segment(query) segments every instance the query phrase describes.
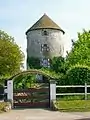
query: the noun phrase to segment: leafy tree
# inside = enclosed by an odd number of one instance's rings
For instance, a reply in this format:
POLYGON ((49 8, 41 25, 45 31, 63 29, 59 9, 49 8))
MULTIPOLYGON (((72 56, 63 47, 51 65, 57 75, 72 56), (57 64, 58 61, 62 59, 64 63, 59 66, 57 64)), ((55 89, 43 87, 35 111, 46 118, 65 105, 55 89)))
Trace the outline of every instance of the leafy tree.
POLYGON ((78 33, 78 40, 75 42, 74 43, 72 47, 72 48, 71 52, 67 55, 67 64, 70 66, 78 64, 81 65, 85 65, 90 66, 90 31, 83 30, 83 33, 78 33))
POLYGON ((15 43, 14 38, 10 36, 6 33, 5 32, 0 30, 0 76, 10 76, 20 71, 21 66, 22 68, 24 55, 23 53, 20 49, 18 45, 15 43))
POLYGON ((66 73, 65 59, 66 58, 64 58, 60 56, 61 57, 54 57, 51 61, 51 68, 49 68, 57 73, 66 73))

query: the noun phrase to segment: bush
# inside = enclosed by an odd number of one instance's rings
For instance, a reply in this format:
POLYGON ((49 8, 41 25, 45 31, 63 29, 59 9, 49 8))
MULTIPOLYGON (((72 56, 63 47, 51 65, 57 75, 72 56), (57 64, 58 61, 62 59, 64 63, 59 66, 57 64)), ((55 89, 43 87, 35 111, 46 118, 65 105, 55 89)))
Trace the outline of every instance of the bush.
POLYGON ((64 57, 58 56, 60 57, 53 57, 50 62, 51 62, 50 66, 51 64, 50 69, 56 72, 57 73, 65 73, 66 72, 65 61, 64 57))
POLYGON ((6 112, 10 110, 11 108, 11 104, 8 102, 0 102, 0 112, 6 112))
MULTIPOLYGON (((60 78, 61 79, 57 81, 57 85, 84 85, 86 81, 87 84, 90 84, 90 68, 86 66, 82 66, 78 65, 76 66, 74 66, 69 69, 66 73, 66 75, 64 75, 60 78)), ((57 93, 84 93, 84 88, 79 88, 75 87, 77 88, 58 88, 56 89, 57 93)), ((63 96, 60 98, 65 98, 63 96)), ((89 88, 88 91, 90 91, 89 88)))
POLYGON ((88 66, 84 66, 78 65, 76 66, 74 66, 69 69, 66 74, 66 83, 70 85, 81 85, 85 84, 86 81, 88 85, 89 83, 90 85, 90 68, 88 66))
POLYGON ((40 69, 41 68, 40 63, 40 59, 35 57, 28 57, 27 60, 27 62, 30 68, 33 69, 40 69))

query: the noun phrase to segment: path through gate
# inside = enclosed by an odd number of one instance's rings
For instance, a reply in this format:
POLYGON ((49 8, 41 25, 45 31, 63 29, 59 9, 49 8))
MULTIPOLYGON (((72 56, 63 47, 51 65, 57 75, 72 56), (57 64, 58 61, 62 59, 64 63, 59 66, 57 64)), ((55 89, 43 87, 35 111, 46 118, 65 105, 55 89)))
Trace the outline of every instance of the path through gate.
POLYGON ((22 73, 17 73, 17 74, 9 78, 6 82, 6 84, 7 82, 5 91, 6 95, 6 99, 11 101, 13 106, 11 107, 23 107, 38 108, 36 107, 40 108, 45 107, 43 108, 51 107, 52 105, 52 101, 56 99, 55 96, 55 86, 54 82, 55 82, 54 78, 50 76, 44 72, 40 70, 36 70, 32 69, 31 70, 20 72, 22 73), (43 76, 43 79, 40 78, 42 78, 43 76), (41 77, 40 76, 41 74, 41 77))
POLYGON ((49 82, 47 85, 43 85, 45 84, 44 82, 42 86, 34 88, 22 89, 20 89, 14 90, 13 94, 13 98, 14 102, 13 100, 14 107, 31 107, 29 108, 33 107, 31 108, 36 108, 39 107, 37 108, 41 107, 39 108, 46 107, 44 108, 50 107, 50 102, 49 97, 50 99, 49 90, 49 82))

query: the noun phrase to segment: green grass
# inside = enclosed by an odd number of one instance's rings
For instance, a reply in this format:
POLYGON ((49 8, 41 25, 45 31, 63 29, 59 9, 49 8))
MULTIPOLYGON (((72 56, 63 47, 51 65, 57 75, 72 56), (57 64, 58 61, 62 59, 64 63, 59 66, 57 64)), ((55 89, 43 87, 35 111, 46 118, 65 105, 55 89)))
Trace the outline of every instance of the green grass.
MULTIPOLYGON (((70 95, 72 96, 68 95, 70 96, 60 96, 58 97, 57 95, 57 100, 60 101, 65 101, 78 100, 85 100, 85 96, 83 95, 72 95, 74 96, 70 95)), ((90 95, 89 98, 87 99, 90 99, 90 95)))
POLYGON ((90 111, 90 100, 79 100, 65 101, 59 101, 57 100, 54 104, 59 111, 73 112, 83 112, 90 111))

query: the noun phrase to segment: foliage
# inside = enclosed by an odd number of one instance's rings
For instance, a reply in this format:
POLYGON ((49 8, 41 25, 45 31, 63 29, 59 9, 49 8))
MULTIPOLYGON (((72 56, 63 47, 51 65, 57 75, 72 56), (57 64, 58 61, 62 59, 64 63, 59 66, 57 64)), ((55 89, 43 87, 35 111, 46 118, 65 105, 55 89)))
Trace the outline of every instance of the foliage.
POLYGON ((81 65, 86 65, 90 67, 90 31, 83 30, 83 33, 78 33, 78 38, 76 42, 75 41, 72 47, 72 49, 70 53, 69 52, 67 56, 67 60, 66 60, 68 65, 71 66, 78 64, 81 65))
POLYGON ((22 74, 20 75, 14 79, 14 89, 23 88, 21 89, 33 87, 32 86, 33 83, 33 86, 36 80, 36 76, 32 74, 28 75, 27 74, 25 75, 22 74))
POLYGON ((67 69, 65 65, 65 58, 64 58, 60 56, 61 57, 56 57, 52 58, 51 63, 51 67, 49 68, 57 73, 64 73, 65 74, 66 73, 66 69, 67 69))
POLYGON ((66 76, 66 84, 67 84, 76 85, 74 84, 81 85, 86 83, 84 82, 90 83, 90 68, 87 66, 85 66, 77 65, 72 67, 67 71, 66 76))
POLYGON ((6 106, 7 106, 11 103, 7 102, 0 102, 0 113, 1 113, 6 111, 4 110, 6 106))
POLYGON ((47 68, 41 68, 39 71, 43 72, 41 73, 49 77, 50 78, 57 80, 58 79, 62 76, 62 74, 56 73, 56 72, 51 70, 47 68))
POLYGON ((51 71, 45 68, 40 68, 42 69, 30 69, 26 71, 21 72, 20 75, 22 75, 22 77, 25 76, 24 74, 26 74, 26 77, 28 75, 36 74, 40 74, 53 79, 55 78, 58 79, 60 77, 58 73, 57 75, 54 71, 51 71))
POLYGON ((40 69, 41 68, 40 63, 40 62, 39 58, 32 57, 28 57, 27 60, 28 66, 29 64, 30 69, 40 69))
POLYGON ((71 112, 69 111, 75 112, 86 111, 90 111, 90 100, 73 100, 71 101, 58 101, 55 103, 54 103, 58 110, 63 111, 64 111, 71 112))
POLYGON ((60 75, 59 75, 52 71, 50 71, 44 68, 41 69, 36 70, 38 69, 31 69, 27 71, 24 72, 24 71, 14 78, 13 77, 14 83, 14 87, 15 89, 22 88, 29 88, 35 86, 34 82, 35 83, 37 83, 36 75, 40 75, 44 76, 45 79, 48 79, 44 81, 46 81, 49 82, 47 80, 49 80, 53 79, 56 80, 60 78, 60 75))
POLYGON ((13 38, 3 31, 0 30, 0 75, 1 77, 4 76, 2 77, 6 76, 10 76, 14 74, 15 74, 20 71, 20 67, 22 67, 23 61, 24 56, 18 45, 14 42, 14 38, 13 38))
MULTIPOLYGON (((65 59, 64 58, 60 56, 61 57, 55 57, 50 60, 50 69, 45 68, 46 69, 52 71, 56 72, 57 73, 65 73, 66 71, 65 63, 65 59)), ((44 69, 44 67, 42 67, 40 66, 40 62, 39 58, 29 57, 27 58, 27 62, 30 68, 33 69, 38 69, 43 68, 44 69)))
MULTIPOLYGON (((73 66, 69 69, 68 70, 65 75, 61 75, 63 76, 61 77, 57 80, 57 85, 85 85, 85 81, 87 84, 90 84, 90 67, 86 66, 78 65, 74 66, 73 66)), ((75 93, 73 92, 78 93, 84 93, 84 88, 57 88, 56 91, 57 89, 57 93, 75 93)), ((61 98, 63 98, 62 96, 61 98)))
MULTIPOLYGON (((83 33, 78 33, 78 39, 76 41, 72 40, 72 51, 71 49, 70 53, 67 54, 66 59, 64 62, 65 62, 63 66, 64 66, 65 70, 65 72, 58 82, 58 84, 62 85, 75 84, 84 84, 85 81, 88 81, 89 83, 90 72, 89 74, 90 70, 89 72, 90 67, 89 69, 90 65, 90 31, 83 30, 83 33)), ((59 66, 61 65, 56 65, 59 66)))

